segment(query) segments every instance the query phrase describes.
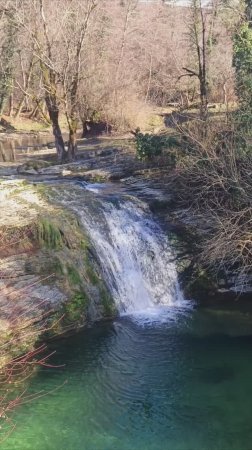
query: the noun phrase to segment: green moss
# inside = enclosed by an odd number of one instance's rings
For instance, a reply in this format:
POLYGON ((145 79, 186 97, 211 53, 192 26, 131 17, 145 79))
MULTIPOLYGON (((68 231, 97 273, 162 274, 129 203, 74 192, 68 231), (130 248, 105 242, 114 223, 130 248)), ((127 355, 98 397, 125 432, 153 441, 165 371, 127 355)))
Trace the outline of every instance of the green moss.
POLYGON ((88 247, 86 247, 86 251, 84 257, 84 264, 86 273, 89 281, 95 286, 99 284, 100 280, 100 279, 96 272, 90 259, 90 256, 88 251, 88 247))
MULTIPOLYGON (((62 276, 65 274, 65 270, 64 265, 61 261, 59 257, 53 256, 50 259, 48 256, 48 260, 45 265, 40 266, 39 265, 37 270, 39 275, 50 275, 50 276, 50 278, 46 277, 45 282, 45 284, 51 283, 55 284, 55 278, 51 276, 53 274, 60 276, 62 276)), ((33 262, 33 260, 29 261, 30 260, 26 261, 25 266, 26 273, 31 274, 36 272, 36 268, 33 262)))
POLYGON ((56 258, 51 261, 50 267, 50 271, 57 274, 62 275, 64 274, 64 268, 63 264, 60 260, 60 259, 56 257, 56 258))
POLYGON ((48 201, 52 192, 52 190, 48 185, 41 183, 39 184, 34 185, 36 188, 36 190, 42 200, 48 201))
POLYGON ((59 228, 50 221, 49 220, 45 218, 46 219, 41 219, 38 223, 37 229, 38 233, 38 240, 40 244, 41 245, 45 246, 49 249, 59 249, 63 247, 64 246, 63 237, 61 232, 59 228))
POLYGON ((0 346, 5 350, 1 352, 0 357, 0 368, 5 365, 14 358, 32 350, 38 337, 38 332, 34 326, 28 328, 24 327, 24 323, 18 323, 12 328, 8 330, 1 330, 0 346), (26 334, 26 329, 29 330, 26 334), (12 344, 15 342, 15 345, 12 344))
POLYGON ((205 296, 213 295, 216 291, 217 287, 213 280, 205 270, 201 269, 198 268, 192 275, 191 279, 190 280, 187 284, 185 288, 187 295, 195 299, 201 298, 205 296))
POLYGON ((107 177, 104 175, 100 175, 96 174, 98 175, 92 175, 92 177, 90 181, 90 182, 97 183, 103 183, 107 181, 107 177))
POLYGON ((83 239, 81 239, 80 244, 80 248, 83 250, 87 250, 89 246, 89 242, 83 239))
POLYGON ((76 285, 80 285, 82 281, 79 273, 77 269, 73 266, 67 265, 67 269, 68 279, 71 285, 76 286, 76 285))
POLYGON ((103 306, 105 314, 108 316, 111 316, 115 314, 116 312, 115 304, 114 303, 112 298, 107 291, 104 285, 101 285, 100 288, 100 292, 101 302, 103 306))
POLYGON ((93 269, 91 265, 87 265, 89 266, 86 266, 86 271, 89 281, 95 286, 99 284, 100 280, 97 274, 94 269, 93 269))
POLYGON ((85 317, 88 305, 88 298, 85 292, 84 291, 80 292, 80 291, 73 296, 71 300, 64 305, 64 313, 65 315, 64 320, 67 322, 82 322, 85 317))

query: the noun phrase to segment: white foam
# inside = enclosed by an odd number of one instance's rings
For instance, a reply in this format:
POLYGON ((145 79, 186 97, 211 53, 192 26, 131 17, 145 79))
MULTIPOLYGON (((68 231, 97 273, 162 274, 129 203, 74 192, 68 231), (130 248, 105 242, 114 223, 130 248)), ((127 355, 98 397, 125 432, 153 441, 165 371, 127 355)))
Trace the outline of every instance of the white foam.
POLYGON ((85 227, 88 231, 95 247, 103 269, 106 281, 112 293, 120 313, 133 314, 143 314, 150 316, 159 314, 155 307, 179 305, 183 300, 183 296, 178 284, 176 267, 174 261, 174 257, 167 238, 159 227, 153 220, 145 208, 138 202, 127 200, 112 202, 103 200, 100 214, 94 217, 86 208, 79 212, 80 216, 85 227))

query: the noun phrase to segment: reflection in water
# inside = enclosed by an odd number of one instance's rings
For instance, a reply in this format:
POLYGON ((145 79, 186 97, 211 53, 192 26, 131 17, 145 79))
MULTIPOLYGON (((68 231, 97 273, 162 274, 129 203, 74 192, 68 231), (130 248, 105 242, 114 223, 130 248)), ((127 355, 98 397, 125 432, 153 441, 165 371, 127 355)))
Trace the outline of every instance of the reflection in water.
POLYGON ((9 145, 7 145, 0 141, 0 161, 5 162, 11 162, 16 160, 16 152, 15 143, 12 141, 9 142, 9 145))
POLYGON ((53 138, 49 136, 35 135, 17 135, 14 139, 11 137, 0 137, 0 162, 13 162, 25 155, 34 154, 39 151, 46 150, 48 145, 51 146, 53 138))

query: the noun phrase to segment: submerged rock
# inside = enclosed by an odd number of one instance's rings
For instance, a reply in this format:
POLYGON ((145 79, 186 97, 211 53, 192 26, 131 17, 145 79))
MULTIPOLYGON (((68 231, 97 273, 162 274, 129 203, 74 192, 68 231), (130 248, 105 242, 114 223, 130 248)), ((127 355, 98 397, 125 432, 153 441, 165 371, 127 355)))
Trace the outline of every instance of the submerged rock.
POLYGON ((200 381, 205 383, 208 384, 218 384, 223 383, 229 381, 233 379, 235 375, 235 373, 232 367, 229 367, 225 365, 221 366, 220 366, 205 368, 200 370, 199 379, 200 381))

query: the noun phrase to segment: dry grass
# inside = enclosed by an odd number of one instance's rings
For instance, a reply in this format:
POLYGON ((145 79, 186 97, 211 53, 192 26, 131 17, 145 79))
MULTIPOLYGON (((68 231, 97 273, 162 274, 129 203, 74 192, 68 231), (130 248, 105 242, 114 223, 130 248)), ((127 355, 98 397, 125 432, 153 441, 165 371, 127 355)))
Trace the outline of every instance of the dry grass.
POLYGON ((217 273, 220 272, 234 276, 239 289, 246 289, 250 281, 252 273, 252 169, 251 149, 241 134, 236 133, 233 126, 218 122, 209 122, 206 127, 197 120, 189 126, 179 128, 183 138, 184 153, 182 157, 177 164, 176 172, 170 177, 170 184, 174 191, 179 206, 184 209, 184 216, 191 217, 202 239, 200 260, 203 265, 209 267, 217 273))

